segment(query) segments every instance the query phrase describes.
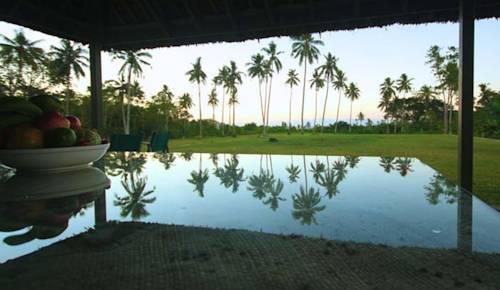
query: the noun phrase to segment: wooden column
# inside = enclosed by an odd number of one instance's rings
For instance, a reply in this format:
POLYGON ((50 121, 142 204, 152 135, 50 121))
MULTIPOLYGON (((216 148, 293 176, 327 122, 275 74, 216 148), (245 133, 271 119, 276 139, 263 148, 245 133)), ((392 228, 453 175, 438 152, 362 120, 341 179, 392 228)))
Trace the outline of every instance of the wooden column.
POLYGON ((100 133, 103 128, 103 112, 102 89, 101 59, 101 54, 102 46, 97 42, 90 42, 90 60, 91 90, 91 124, 92 128, 97 129, 100 133))
POLYGON ((475 0, 460 0, 459 14, 460 26, 460 37, 459 41, 460 51, 459 76, 459 129, 458 134, 459 138, 458 151, 458 179, 460 187, 465 190, 459 194, 457 208, 457 247, 460 251, 467 252, 472 252, 472 214, 473 202, 471 194, 473 187, 473 113, 474 99, 473 95, 474 87, 474 20, 475 0))
POLYGON ((475 0, 460 0, 460 39, 459 43, 460 49, 459 78, 459 126, 458 134, 459 138, 458 149, 458 179, 460 187, 472 192, 473 176, 473 108, 474 102, 473 98, 474 84, 474 18, 475 0))

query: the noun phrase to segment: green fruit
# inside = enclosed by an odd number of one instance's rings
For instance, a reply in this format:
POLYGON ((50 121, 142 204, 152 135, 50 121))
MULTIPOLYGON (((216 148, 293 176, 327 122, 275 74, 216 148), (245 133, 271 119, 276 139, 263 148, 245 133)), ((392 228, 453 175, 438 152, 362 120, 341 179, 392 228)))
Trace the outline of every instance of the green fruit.
POLYGON ((32 117, 36 117, 42 114, 42 110, 37 106, 30 102, 21 98, 8 97, 9 100, 4 101, 0 106, 0 113, 14 113, 21 114, 32 117))
POLYGON ((1 113, 0 116, 0 132, 5 128, 24 123, 27 123, 32 122, 33 118, 29 116, 20 114, 12 113, 1 113))
POLYGON ((77 134, 77 144, 82 145, 97 145, 101 144, 102 140, 100 136, 96 131, 88 129, 81 129, 77 134))
POLYGON ((75 132, 71 129, 67 128, 56 128, 45 133, 44 140, 46 148, 47 147, 70 147, 75 145, 76 143, 76 136, 75 132))
POLYGON ((63 105, 61 101, 56 97, 51 95, 40 95, 29 98, 29 101, 39 107, 44 112, 61 112, 63 109, 63 105))

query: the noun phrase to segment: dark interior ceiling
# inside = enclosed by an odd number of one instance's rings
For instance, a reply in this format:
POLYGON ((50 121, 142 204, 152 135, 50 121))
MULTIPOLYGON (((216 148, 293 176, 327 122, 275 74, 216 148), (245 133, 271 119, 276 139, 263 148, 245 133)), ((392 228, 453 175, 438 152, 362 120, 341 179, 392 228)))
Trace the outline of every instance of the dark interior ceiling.
MULTIPOLYGON (((0 20, 20 25, 53 35, 85 43, 100 41, 105 49, 135 49, 226 41, 238 41, 275 36, 282 36, 307 32, 317 32, 335 30, 348 30, 360 28, 384 26, 397 23, 404 24, 415 24, 437 22, 457 21, 459 0, 218 0, 0 0, 0 20)), ((496 17, 500 17, 500 0, 476 0, 477 4, 476 15, 478 19, 496 17)))

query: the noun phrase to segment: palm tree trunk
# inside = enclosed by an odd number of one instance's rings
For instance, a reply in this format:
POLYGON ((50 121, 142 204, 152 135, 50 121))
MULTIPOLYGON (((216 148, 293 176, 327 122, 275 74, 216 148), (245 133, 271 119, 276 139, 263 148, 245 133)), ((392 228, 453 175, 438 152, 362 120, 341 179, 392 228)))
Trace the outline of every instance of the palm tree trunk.
POLYGON ((167 106, 165 109, 165 129, 168 133, 169 116, 169 110, 167 106))
POLYGON ((213 118, 212 118, 214 126, 215 126, 215 105, 212 105, 213 113, 213 118))
POLYGON ((263 79, 259 78, 259 92, 260 102, 261 112, 263 128, 265 125, 265 110, 263 102, 262 93, 262 80, 263 79))
POLYGON ((235 102, 232 106, 233 114, 233 136, 236 136, 235 125, 235 107, 236 103, 235 102))
POLYGON ((448 107, 445 93, 443 90, 443 100, 444 110, 443 114, 444 120, 444 134, 447 134, 448 130, 448 107))
POLYGON ((349 125, 349 131, 351 134, 352 130, 352 109, 353 101, 351 100, 350 108, 350 112, 349 125))
POLYGON ((453 95, 450 91, 449 96, 449 112, 448 129, 448 134, 452 134, 453 132, 453 125, 452 127, 453 121, 453 108, 454 110, 453 101, 453 95))
POLYGON ((267 134, 267 124, 266 120, 267 120, 266 116, 267 108, 267 104, 268 86, 268 77, 266 77, 265 83, 264 100, 264 109, 263 113, 264 117, 263 130, 263 136, 266 136, 267 134))
POLYGON ((305 179, 306 190, 308 190, 308 186, 307 173, 307 169, 306 164, 305 155, 303 155, 303 167, 305 179))
POLYGON ((199 104, 199 138, 202 138, 202 110, 201 105, 202 107, 201 98, 201 89, 200 82, 198 82, 198 86, 199 104))
POLYGON ((69 109, 69 103, 71 84, 70 77, 68 76, 66 76, 66 84, 65 101, 65 114, 68 115, 70 114, 69 109))
POLYGON ((292 94, 293 88, 292 90, 292 85, 290 85, 290 90, 289 107, 289 113, 288 130, 288 134, 291 134, 291 116, 292 94))
POLYGON ((131 93, 131 66, 129 66, 128 74, 127 79, 127 108, 125 116, 125 127, 124 125, 125 134, 130 134, 130 113, 131 93))
POLYGON ((224 87, 222 87, 223 91, 222 96, 223 97, 222 102, 222 113, 221 124, 221 128, 222 136, 224 136, 224 119, 225 107, 224 109, 225 103, 225 91, 224 87))
POLYGON ((302 99, 301 118, 301 134, 304 134, 304 115, 305 91, 306 83, 307 65, 307 60, 305 60, 304 64, 304 68, 303 87, 303 95, 302 99))
POLYGON ((318 89, 316 89, 315 94, 315 108, 314 119, 314 123, 313 128, 316 128, 317 112, 317 101, 318 93, 318 89))
POLYGON ((271 98, 272 81, 272 77, 270 77, 269 85, 268 96, 267 108, 266 117, 266 127, 268 127, 269 121, 270 104, 271 98))
POLYGON ((325 98, 323 111, 321 127, 321 133, 323 133, 324 126, 324 122, 326 110, 327 102, 328 98, 329 88, 330 79, 328 76, 327 79, 326 94, 325 98))
POLYGON ((342 89, 339 89, 339 95, 337 111, 336 117, 335 128, 335 133, 337 133, 338 124, 340 104, 341 101, 342 89))

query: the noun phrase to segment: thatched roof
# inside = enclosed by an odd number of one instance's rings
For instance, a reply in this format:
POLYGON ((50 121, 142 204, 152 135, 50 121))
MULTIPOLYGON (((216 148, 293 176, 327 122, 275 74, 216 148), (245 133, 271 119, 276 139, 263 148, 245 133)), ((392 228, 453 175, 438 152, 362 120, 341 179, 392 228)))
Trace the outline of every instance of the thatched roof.
MULTIPOLYGON (((57 36, 85 43, 95 40, 101 40, 104 49, 135 49, 225 41, 241 41, 249 39, 296 34, 304 32, 318 32, 330 30, 346 30, 395 24, 414 24, 436 22, 457 21, 459 0, 0 0, 0 19, 57 36)), ((477 18, 500 17, 500 0, 477 0, 477 18)))

